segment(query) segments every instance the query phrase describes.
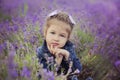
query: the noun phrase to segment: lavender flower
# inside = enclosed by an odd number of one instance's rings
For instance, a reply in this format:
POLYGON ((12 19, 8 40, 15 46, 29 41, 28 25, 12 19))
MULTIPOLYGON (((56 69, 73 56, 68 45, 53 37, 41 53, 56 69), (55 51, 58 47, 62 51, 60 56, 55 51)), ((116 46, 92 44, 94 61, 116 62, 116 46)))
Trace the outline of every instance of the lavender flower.
POLYGON ((8 77, 13 79, 18 77, 18 71, 14 68, 12 69, 8 69, 8 77))
POLYGON ((24 66, 21 72, 21 76, 25 77, 29 79, 31 78, 31 71, 27 68, 29 67, 24 66))
MULTIPOLYGON (((74 35, 74 40, 76 45, 77 45, 76 49, 77 53, 81 53, 80 56, 83 53, 87 53, 88 50, 89 52, 89 48, 91 49, 91 53, 104 55, 102 57, 109 60, 109 62, 114 63, 119 72, 119 60, 118 56, 120 55, 120 40, 120 11, 120 0, 79 0, 73 1, 75 0, 68 1, 62 0, 58 1, 54 0, 47 0, 43 1, 37 0, 32 1, 26 0, 11 0, 13 1, 7 0, 0 0, 0 13, 2 18, 0 18, 0 61, 1 61, 7 58, 7 62, 6 64, 9 78, 10 76, 15 78, 18 76, 18 72, 20 71, 18 67, 20 67, 15 63, 16 51, 18 49, 18 53, 22 53, 22 50, 25 50, 25 55, 29 55, 26 53, 34 53, 28 50, 35 50, 30 48, 32 48, 32 46, 37 46, 41 45, 41 41, 37 39, 41 39, 42 29, 43 23, 46 15, 50 12, 56 8, 61 8, 66 11, 75 16, 77 23, 77 29, 81 29, 81 31, 85 32, 85 34, 81 34, 84 36, 79 35, 80 32, 78 32, 78 35, 74 35), (14 46, 10 45, 7 52, 6 48, 7 46, 5 40, 8 40, 14 43, 14 46), (92 44, 92 40, 90 40, 91 36, 90 37, 85 35, 87 33, 92 34, 95 40, 93 40, 95 44, 92 44), (27 51, 26 49, 24 45, 24 44, 27 45, 27 51), (49 2, 53 2, 50 5, 49 2), (34 28, 37 27, 36 29, 34 28), (30 45, 28 44, 31 43, 30 45)), ((25 65, 22 69, 21 73, 22 77, 30 77, 31 75, 31 70, 28 69, 25 65)), ((54 73, 48 71, 44 71, 45 75, 51 76, 51 80, 56 79, 52 76, 53 74, 54 73)), ((49 61, 46 63, 54 63, 53 58, 47 56, 46 59, 49 61)), ((19 61, 19 58, 23 60, 25 56, 17 56, 19 61)), ((20 64, 22 64, 22 60, 21 60, 20 64)))
POLYGON ((45 69, 43 69, 42 78, 42 79, 47 80, 55 80, 55 78, 53 72, 49 71, 45 69))
POLYGON ((115 66, 120 73, 120 60, 119 60, 115 62, 115 66))
POLYGON ((8 77, 13 78, 11 79, 16 78, 18 77, 18 72, 16 68, 17 68, 17 65, 14 61, 14 57, 16 53, 14 47, 13 48, 12 44, 10 44, 10 49, 7 50, 9 50, 8 59, 7 68, 8 66, 8 77))

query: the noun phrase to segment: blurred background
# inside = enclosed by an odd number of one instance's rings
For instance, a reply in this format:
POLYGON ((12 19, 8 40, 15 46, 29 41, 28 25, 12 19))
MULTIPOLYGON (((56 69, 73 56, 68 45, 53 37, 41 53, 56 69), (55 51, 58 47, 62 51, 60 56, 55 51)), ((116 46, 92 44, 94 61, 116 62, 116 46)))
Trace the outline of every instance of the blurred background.
MULTIPOLYGON (((80 60, 83 65, 83 69, 81 73, 78 76, 80 80, 86 80, 83 78, 88 77, 93 77, 94 80, 120 80, 120 4, 120 0, 0 0, 0 80, 36 80, 36 75, 38 75, 37 70, 38 72, 38 65, 39 65, 36 58, 36 48, 40 46, 42 44, 43 36, 43 31, 42 31, 45 19, 47 15, 51 12, 55 10, 59 10, 59 9, 67 12, 71 15, 72 15, 77 24, 74 28, 73 33, 70 39, 75 45, 76 49, 76 52, 80 60)), ((47 74, 51 76, 51 73, 47 74)), ((50 79, 53 80, 55 79, 50 79)))

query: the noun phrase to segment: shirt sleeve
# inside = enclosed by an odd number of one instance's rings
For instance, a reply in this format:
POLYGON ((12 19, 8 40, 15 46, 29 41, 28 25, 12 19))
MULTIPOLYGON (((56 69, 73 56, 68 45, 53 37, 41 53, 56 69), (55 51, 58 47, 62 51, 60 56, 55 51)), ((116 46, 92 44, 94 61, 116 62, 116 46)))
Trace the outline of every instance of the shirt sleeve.
POLYGON ((44 53, 42 49, 42 47, 38 47, 36 51, 38 53, 36 54, 39 60, 39 63, 42 64, 43 64, 43 68, 47 68, 47 64, 46 61, 47 61, 44 57, 44 53))
POLYGON ((39 59, 42 59, 43 58, 43 54, 42 47, 38 47, 36 51, 38 53, 36 54, 39 59))
POLYGON ((82 70, 82 64, 81 64, 79 59, 76 55, 75 49, 73 45, 72 48, 70 50, 70 57, 73 62, 73 66, 72 67, 73 71, 77 69, 80 71, 82 70))

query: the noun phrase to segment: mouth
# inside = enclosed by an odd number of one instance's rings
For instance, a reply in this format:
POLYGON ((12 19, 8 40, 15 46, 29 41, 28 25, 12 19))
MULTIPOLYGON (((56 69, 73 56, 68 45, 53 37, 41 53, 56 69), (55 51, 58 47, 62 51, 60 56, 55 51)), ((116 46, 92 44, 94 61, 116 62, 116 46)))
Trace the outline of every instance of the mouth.
POLYGON ((52 43, 50 44, 54 46, 53 47, 60 45, 57 43, 52 43))

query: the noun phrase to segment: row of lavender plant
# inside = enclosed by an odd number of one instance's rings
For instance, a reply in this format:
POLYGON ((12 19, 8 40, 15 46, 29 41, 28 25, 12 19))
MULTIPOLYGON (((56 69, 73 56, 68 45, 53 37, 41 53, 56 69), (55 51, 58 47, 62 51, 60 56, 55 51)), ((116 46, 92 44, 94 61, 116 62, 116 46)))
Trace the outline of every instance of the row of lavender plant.
MULTIPOLYGON (((23 72, 27 74, 23 74, 25 78, 25 76, 29 76, 33 74, 34 73, 35 75, 35 69, 30 67, 35 67, 36 69, 36 66, 30 64, 29 62, 34 62, 31 60, 32 56, 35 56, 35 48, 39 46, 40 46, 41 42, 42 42, 41 37, 42 39, 41 33, 42 35, 42 27, 41 27, 44 21, 46 14, 54 9, 58 8, 58 9, 62 8, 67 11, 73 14, 78 23, 77 28, 81 30, 76 31, 77 34, 74 37, 74 41, 77 47, 76 48, 77 53, 83 53, 81 54, 77 54, 88 60, 85 56, 88 52, 96 54, 102 54, 104 59, 108 58, 107 59, 109 63, 110 61, 117 69, 119 72, 120 60, 119 48, 120 44, 119 42, 120 36, 120 32, 119 34, 120 28, 120 23, 119 25, 120 18, 119 11, 120 7, 119 5, 120 1, 118 0, 110 0, 106 1, 102 0, 100 1, 88 0, 90 1, 84 0, 78 0, 74 1, 74 0, 67 1, 61 0, 62 1, 51 0, 52 4, 49 4, 49 1, 42 1, 42 2, 37 0, 33 1, 29 1, 29 0, 25 1, 21 0, 21 1, 12 0, 12 1, 5 0, 1 0, 0 7, 1 12, 0 12, 2 15, 2 19, 0 23, 0 28, 1 26, 0 33, 0 50, 1 52, 0 63, 2 66, 0 69, 0 79, 5 79, 7 75, 8 77, 13 76, 8 73, 9 72, 9 68, 8 66, 14 65, 10 70, 13 69, 13 74, 14 75, 19 76, 20 79, 22 75, 22 69, 27 71, 23 72), (5 42, 10 42, 10 44, 12 44, 14 48, 11 50, 6 49, 7 47, 7 43, 5 42), (16 54, 15 59, 9 57, 14 57, 14 54, 11 55, 11 53, 15 53, 16 54), (29 71, 32 71, 33 69, 33 73, 29 73, 29 71), (17 71, 18 75, 15 75, 17 71), (26 65, 27 63, 27 69, 26 67, 25 63, 26 65), (94 46, 93 44, 94 41, 94 46), (33 54, 28 54, 31 53, 33 54), (8 62, 11 61, 13 62, 8 62)), ((102 67, 102 64, 98 65, 102 67)), ((33 79, 33 76, 30 78, 33 79)))
POLYGON ((40 25, 37 20, 34 23, 34 18, 29 18, 29 16, 25 16, 27 17, 17 18, 13 18, 9 21, 1 22, 1 27, 3 27, 0 34, 1 34, 1 43, 0 48, 1 52, 0 57, 0 62, 1 66, 0 71, 0 79, 3 80, 7 79, 12 80, 34 80, 38 79, 39 74, 40 75, 43 77, 40 79, 45 80, 49 80, 47 79, 54 80, 61 80, 66 79, 66 77, 68 74, 64 76, 62 75, 55 77, 54 72, 47 71, 46 69, 42 69, 42 64, 39 64, 38 59, 36 55, 36 51, 37 47, 41 45, 42 43, 42 32, 40 32, 41 30, 40 25))

